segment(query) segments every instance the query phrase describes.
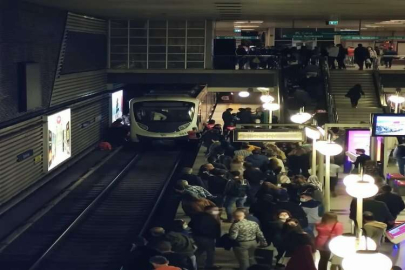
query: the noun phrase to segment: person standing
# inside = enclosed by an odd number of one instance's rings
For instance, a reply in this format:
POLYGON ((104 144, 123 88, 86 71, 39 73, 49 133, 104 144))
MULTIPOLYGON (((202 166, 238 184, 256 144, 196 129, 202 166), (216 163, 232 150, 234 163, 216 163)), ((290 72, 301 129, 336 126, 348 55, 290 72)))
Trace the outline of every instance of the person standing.
POLYGON ((239 45, 237 49, 236 48, 236 53, 238 61, 239 70, 243 70, 246 63, 246 55, 248 54, 246 50, 243 46, 244 45, 239 45))
POLYGON ((225 194, 224 207, 226 211, 227 217, 227 221, 228 223, 232 222, 232 208, 234 203, 236 203, 236 207, 243 207, 247 197, 250 187, 248 182, 241 177, 238 171, 233 171, 235 172, 231 172, 234 178, 228 182, 226 186, 224 194, 225 194))
POLYGON ((364 63, 368 57, 368 52, 366 48, 364 48, 362 44, 358 44, 358 46, 354 51, 354 55, 355 61, 358 65, 359 66, 359 70, 363 70, 364 68, 364 63))
POLYGON ((391 48, 390 46, 386 52, 384 52, 383 61, 384 59, 385 67, 387 68, 391 68, 394 57, 398 54, 393 50, 392 46, 391 48))
POLYGON ((223 112, 222 117, 222 119, 224 123, 223 129, 225 133, 226 128, 231 125, 231 124, 233 120, 232 112, 233 110, 232 108, 228 108, 223 112))
POLYGON ((360 164, 363 168, 366 162, 366 161, 371 160, 371 157, 365 154, 365 150, 363 149, 355 149, 357 157, 354 163, 354 168, 358 170, 360 164))
POLYGON ((353 108, 357 108, 359 100, 360 100, 361 96, 364 96, 365 94, 362 88, 361 84, 356 84, 349 90, 345 96, 346 97, 350 98, 351 104, 353 108))
POLYGON ((364 224, 363 226, 367 236, 374 240, 376 244, 378 249, 380 248, 382 243, 383 243, 384 236, 387 228, 387 224, 375 220, 373 213, 369 211, 365 211, 363 214, 363 218, 364 224))
POLYGON ((405 209, 405 205, 403 200, 401 196, 397 194, 392 193, 392 187, 388 185, 384 185, 381 189, 381 193, 375 197, 375 200, 383 202, 386 204, 390 212, 394 219, 396 219, 399 214, 405 209))
POLYGON ((339 49, 338 55, 336 59, 337 59, 338 67, 340 69, 346 69, 346 66, 344 62, 347 54, 348 54, 347 49, 343 47, 343 45, 342 44, 338 44, 337 46, 339 49))
MULTIPOLYGON (((330 240, 337 236, 341 235, 343 232, 343 225, 338 221, 338 217, 336 213, 328 212, 323 215, 320 223, 316 224, 316 229, 318 233, 315 239, 315 244, 320 253, 320 260, 318 266, 318 270, 327 270, 328 262, 331 255, 331 252, 328 246, 330 240)), ((337 269, 338 266, 332 264, 331 269, 337 269)))
POLYGON ((399 171, 401 175, 405 175, 405 144, 399 144, 395 149, 393 153, 393 155, 397 161, 399 169, 399 171))
POLYGON ((245 212, 241 210, 236 210, 234 213, 234 222, 231 226, 229 232, 229 237, 234 240, 239 244, 235 246, 234 245, 233 249, 235 256, 239 263, 239 270, 246 270, 250 266, 255 264, 254 253, 258 246, 257 239, 259 242, 260 247, 268 246, 265 238, 257 223, 250 221, 246 219, 245 212))
POLYGON ((219 269, 220 267, 214 265, 215 259, 215 249, 216 239, 219 239, 221 235, 221 225, 219 216, 220 212, 218 207, 214 206, 209 206, 204 209, 204 212, 192 216, 189 226, 192 229, 193 237, 197 246, 197 249, 195 253, 197 260, 200 264, 204 264, 205 268, 203 269, 219 269), (207 254, 205 262, 201 262, 201 256, 205 253, 207 254))
POLYGON ((331 45, 328 49, 328 62, 330 69, 336 69, 335 60, 337 59, 339 52, 339 48, 333 45, 331 45))

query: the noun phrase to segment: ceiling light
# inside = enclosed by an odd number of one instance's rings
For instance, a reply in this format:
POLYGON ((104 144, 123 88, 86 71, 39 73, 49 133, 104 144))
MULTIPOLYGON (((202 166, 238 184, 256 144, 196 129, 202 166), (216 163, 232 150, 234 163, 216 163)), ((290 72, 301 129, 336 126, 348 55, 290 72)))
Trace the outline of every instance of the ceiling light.
POLYGON ((347 186, 346 185, 346 190, 349 195, 353 197, 355 197, 359 199, 365 198, 369 198, 377 194, 378 192, 378 188, 374 183, 370 183, 366 181, 357 181, 359 182, 352 183, 347 186))
POLYGON ((376 270, 390 270, 392 266, 392 262, 389 257, 376 251, 365 251, 361 250, 343 259, 342 265, 345 270, 355 270, 359 269, 376 270))
POLYGON ((365 174, 362 176, 358 174, 353 174, 346 176, 343 180, 344 185, 347 186, 360 181, 365 181, 374 184, 375 182, 374 178, 372 176, 365 174))
POLYGON ((367 30, 367 28, 361 28, 361 30, 367 30))
POLYGON ((262 95, 260 98, 260 100, 264 103, 270 103, 274 101, 275 100, 273 96, 269 95, 262 95))
POLYGON ((271 89, 267 87, 257 87, 257 90, 262 91, 268 91, 271 89))
POLYGON ((251 96, 249 95, 251 94, 247 91, 242 91, 238 93, 239 96, 243 98, 251 96))
POLYGON ((250 23, 256 23, 260 24, 264 22, 262 21, 250 21, 250 23))
POLYGON ((237 27, 241 28, 257 28, 260 26, 256 25, 241 25, 237 27))
POLYGON ((333 142, 327 141, 318 141, 316 144, 316 150, 320 152, 321 154, 326 155, 333 156, 337 155, 341 153, 343 149, 342 146, 333 142))
POLYGON ((312 115, 308 113, 304 112, 300 112, 300 113, 295 114, 290 117, 291 121, 295 123, 302 124, 308 121, 312 118, 312 115))
POLYGON ((254 31, 256 29, 242 29, 242 31, 254 31))
POLYGON ((250 23, 247 21, 236 21, 233 23, 239 24, 250 23))
MULTIPOLYGON (((341 235, 331 239, 329 243, 329 248, 331 252, 335 255, 339 257, 344 258, 351 255, 356 253, 356 237, 352 235, 341 235)), ((375 250, 377 246, 374 240, 368 237, 367 238, 367 248, 370 250, 375 250)), ((358 244, 358 248, 361 249, 365 249, 366 247, 366 237, 362 236, 358 244)), ((362 269, 364 268, 360 268, 358 269, 362 269)))
POLYGON ((274 111, 275 111, 280 109, 280 105, 276 103, 265 103, 262 105, 265 110, 274 111))
POLYGON ((318 129, 317 129, 310 127, 305 127, 305 130, 306 136, 312 139, 318 140, 319 139, 321 135, 318 129))

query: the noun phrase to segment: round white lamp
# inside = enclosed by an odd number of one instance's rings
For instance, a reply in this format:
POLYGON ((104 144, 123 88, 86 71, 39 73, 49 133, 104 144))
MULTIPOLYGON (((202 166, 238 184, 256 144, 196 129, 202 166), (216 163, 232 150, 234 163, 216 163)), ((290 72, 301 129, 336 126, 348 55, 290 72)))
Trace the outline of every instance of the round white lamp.
POLYGON ((293 122, 298 124, 302 124, 308 121, 312 118, 312 115, 308 113, 304 112, 299 112, 299 113, 292 115, 290 119, 293 122))
POLYGON ((318 141, 316 144, 316 150, 320 152, 321 154, 330 156, 334 156, 340 154, 343 150, 342 146, 333 142, 329 141, 318 141))
POLYGON ((346 186, 346 190, 349 195, 358 199, 368 198, 373 196, 378 193, 378 187, 373 183, 372 183, 365 181, 360 181, 348 185, 346 186))
POLYGON ((265 110, 273 111, 278 110, 280 109, 280 105, 276 103, 265 103, 262 105, 265 110))
MULTIPOLYGON (((329 247, 332 253, 337 256, 343 258, 344 258, 350 255, 355 254, 358 249, 365 249, 366 247, 366 237, 364 236, 361 237, 357 247, 356 249, 356 237, 351 235, 341 235, 331 239, 330 243, 329 241, 329 247)), ((367 248, 370 250, 376 250, 377 245, 376 245, 375 241, 368 237, 367 238, 367 248)))
POLYGON ((361 181, 365 181, 374 184, 375 182, 374 178, 372 176, 365 174, 362 176, 359 174, 352 174, 347 176, 343 179, 343 182, 346 187, 347 186, 354 183, 361 181))
POLYGON ((243 98, 249 97, 250 95, 251 94, 247 91, 242 91, 238 93, 239 96, 243 98))
POLYGON ((319 140, 321 135, 319 130, 311 127, 305 127, 305 130, 306 136, 314 140, 319 140))
POLYGON ((389 101, 394 103, 396 104, 400 104, 405 102, 405 97, 400 96, 396 95, 391 95, 388 99, 389 101))
POLYGON ((260 98, 260 100, 264 103, 270 103, 274 101, 275 100, 273 96, 269 95, 262 95, 260 98))
POLYGON ((392 267, 392 262, 390 258, 383 254, 379 253, 375 251, 359 251, 354 254, 348 256, 343 259, 342 265, 344 270, 357 270, 361 269, 374 270, 390 270, 392 267))

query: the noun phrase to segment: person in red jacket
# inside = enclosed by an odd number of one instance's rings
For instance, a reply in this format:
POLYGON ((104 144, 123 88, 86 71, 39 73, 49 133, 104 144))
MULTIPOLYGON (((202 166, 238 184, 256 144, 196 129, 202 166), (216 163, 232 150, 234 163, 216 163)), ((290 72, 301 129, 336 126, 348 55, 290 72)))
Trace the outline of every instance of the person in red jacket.
POLYGON ((155 256, 150 259, 150 263, 153 265, 154 269, 163 270, 180 270, 182 269, 177 267, 171 266, 169 264, 169 262, 165 257, 161 256, 155 256))

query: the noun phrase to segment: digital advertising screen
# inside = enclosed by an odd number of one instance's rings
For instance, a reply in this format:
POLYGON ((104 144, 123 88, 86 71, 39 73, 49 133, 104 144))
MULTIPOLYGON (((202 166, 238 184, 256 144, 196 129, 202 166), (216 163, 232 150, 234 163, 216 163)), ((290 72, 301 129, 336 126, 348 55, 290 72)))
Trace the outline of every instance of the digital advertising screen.
POLYGON ((395 227, 389 230, 388 230, 386 234, 390 241, 393 243, 397 244, 405 240, 405 224, 401 224, 401 225, 395 227))
POLYGON ((356 153, 355 149, 364 149, 366 155, 370 155, 370 145, 371 131, 369 130, 347 130, 347 151, 354 153, 356 153))
POLYGON ((376 114, 374 115, 373 116, 373 136, 380 136, 384 137, 391 136, 405 136, 405 115, 401 114, 376 114))
POLYGON ((112 93, 112 122, 115 122, 117 119, 122 118, 123 114, 123 90, 122 90, 112 93))
POLYGON ((47 116, 47 120, 48 150, 47 148, 48 156, 48 171, 51 170, 66 160, 71 157, 71 109, 67 109, 51 115, 47 116))

